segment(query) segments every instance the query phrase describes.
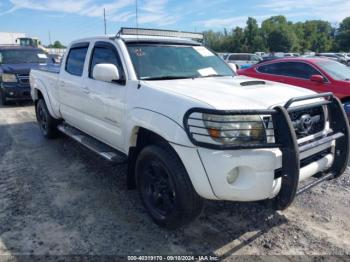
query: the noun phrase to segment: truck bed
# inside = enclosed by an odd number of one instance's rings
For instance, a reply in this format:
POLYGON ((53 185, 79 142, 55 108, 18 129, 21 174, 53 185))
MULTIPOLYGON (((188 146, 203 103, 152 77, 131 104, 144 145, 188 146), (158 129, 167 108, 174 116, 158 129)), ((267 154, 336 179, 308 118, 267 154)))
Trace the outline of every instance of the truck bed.
POLYGON ((59 74, 60 70, 60 65, 52 64, 47 64, 49 65, 44 65, 39 67, 38 70, 52 73, 59 74))
POLYGON ((30 72, 30 77, 31 95, 34 100, 38 94, 33 90, 41 90, 42 95, 48 100, 45 101, 51 101, 48 105, 50 112, 54 117, 59 118, 59 88, 58 84, 59 80, 59 74, 60 70, 59 66, 49 65, 45 66, 41 66, 37 69, 32 69, 30 72))

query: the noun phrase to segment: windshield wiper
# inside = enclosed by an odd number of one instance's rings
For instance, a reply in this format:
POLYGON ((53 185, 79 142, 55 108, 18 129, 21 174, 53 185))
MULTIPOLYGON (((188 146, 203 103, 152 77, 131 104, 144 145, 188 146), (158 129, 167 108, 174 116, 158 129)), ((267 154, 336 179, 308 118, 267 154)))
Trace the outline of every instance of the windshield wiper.
POLYGON ((157 76, 155 77, 143 77, 139 79, 142 80, 169 80, 180 79, 184 79, 195 78, 195 76, 157 76))
POLYGON ((224 77, 229 76, 231 75, 227 75, 213 74, 209 74, 211 75, 199 76, 198 77, 198 78, 202 78, 213 77, 224 77))

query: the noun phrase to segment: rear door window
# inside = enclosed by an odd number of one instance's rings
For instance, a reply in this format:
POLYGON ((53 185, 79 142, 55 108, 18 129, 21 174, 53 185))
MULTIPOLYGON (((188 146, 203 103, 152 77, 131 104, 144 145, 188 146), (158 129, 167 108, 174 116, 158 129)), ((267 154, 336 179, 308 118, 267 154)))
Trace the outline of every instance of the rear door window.
POLYGON ((66 65, 66 71, 71 74, 77 76, 82 76, 84 68, 84 65, 88 48, 88 44, 86 44, 79 46, 75 47, 73 46, 70 50, 67 58, 66 65))
POLYGON ((282 62, 278 63, 274 63, 266 65, 258 66, 257 70, 262 73, 277 75, 292 77, 305 79, 309 79, 313 75, 321 75, 321 73, 311 66, 305 63, 297 62, 282 62))

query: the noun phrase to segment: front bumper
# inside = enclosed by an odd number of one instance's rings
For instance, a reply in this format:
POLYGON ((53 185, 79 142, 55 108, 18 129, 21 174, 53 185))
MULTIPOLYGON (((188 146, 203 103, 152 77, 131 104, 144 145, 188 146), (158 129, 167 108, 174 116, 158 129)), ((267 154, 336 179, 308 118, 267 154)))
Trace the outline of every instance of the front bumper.
POLYGON ((2 93, 6 98, 8 100, 31 100, 30 90, 30 86, 29 84, 15 83, 1 83, 1 89, 2 93))
MULTIPOLYGON (((197 149, 211 185, 213 192, 218 199, 237 201, 253 201, 273 198, 277 209, 283 209, 289 206, 297 194, 303 192, 322 181, 340 176, 345 170, 349 159, 349 125, 342 104, 330 93, 291 99, 284 107, 279 106, 265 112, 257 111, 256 114, 262 114, 267 113, 271 114, 275 133, 275 143, 267 145, 254 145, 236 146, 236 148, 228 148, 210 145, 200 142, 197 149), (311 140, 301 139, 297 140, 295 131, 289 115, 296 107, 290 107, 293 103, 322 97, 328 100, 298 107, 326 106, 329 117, 329 126, 323 131, 314 135, 311 140), (300 186, 300 182, 317 174, 325 174, 320 179, 305 186, 300 186), (235 173, 235 182, 229 182, 228 177, 235 173)), ((190 126, 187 121, 193 112, 201 112, 200 109, 192 109, 185 117, 184 123, 187 132, 192 142, 197 143, 191 135, 190 126)), ((254 110, 240 111, 218 112, 222 114, 253 114, 254 110)))

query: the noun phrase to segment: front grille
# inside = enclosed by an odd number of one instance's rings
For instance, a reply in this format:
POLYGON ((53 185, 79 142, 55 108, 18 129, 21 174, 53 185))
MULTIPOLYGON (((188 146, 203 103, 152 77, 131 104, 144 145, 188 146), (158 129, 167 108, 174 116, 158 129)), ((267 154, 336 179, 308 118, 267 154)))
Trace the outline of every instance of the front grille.
POLYGON ((20 83, 27 84, 29 83, 29 74, 18 74, 17 76, 20 83))
POLYGON ((312 108, 299 110, 289 113, 292 122, 298 139, 311 135, 315 134, 324 130, 326 121, 325 122, 325 117, 324 110, 322 106, 312 108))

